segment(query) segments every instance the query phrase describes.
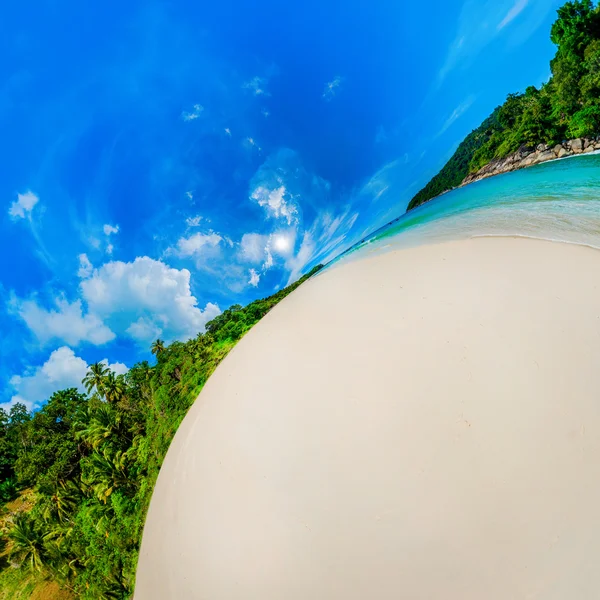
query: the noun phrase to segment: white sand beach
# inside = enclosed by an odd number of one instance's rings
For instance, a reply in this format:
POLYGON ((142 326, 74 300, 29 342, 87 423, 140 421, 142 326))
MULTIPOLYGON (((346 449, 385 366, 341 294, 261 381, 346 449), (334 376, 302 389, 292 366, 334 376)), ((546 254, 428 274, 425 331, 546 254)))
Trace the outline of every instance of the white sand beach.
POLYGON ((211 377, 177 433, 160 474, 145 528, 137 575, 136 600, 510 600, 523 599, 564 600, 597 598, 600 582, 600 252, 586 247, 516 238, 486 238, 424 246, 371 256, 335 266, 300 286, 244 337, 211 377))

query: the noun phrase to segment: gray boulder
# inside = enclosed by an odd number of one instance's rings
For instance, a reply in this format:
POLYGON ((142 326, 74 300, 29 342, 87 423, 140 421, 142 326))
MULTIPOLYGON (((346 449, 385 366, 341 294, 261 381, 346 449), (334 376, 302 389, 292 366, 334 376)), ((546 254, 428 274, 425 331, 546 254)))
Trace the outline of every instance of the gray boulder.
POLYGON ((553 150, 548 150, 541 152, 538 156, 537 162, 543 162, 554 159, 556 157, 553 150))

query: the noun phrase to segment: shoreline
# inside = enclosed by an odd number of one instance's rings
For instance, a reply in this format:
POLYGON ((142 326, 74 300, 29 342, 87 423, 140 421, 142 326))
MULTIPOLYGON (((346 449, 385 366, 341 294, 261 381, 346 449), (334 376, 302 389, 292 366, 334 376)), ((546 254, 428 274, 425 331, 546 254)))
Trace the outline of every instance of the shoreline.
POLYGON ((540 144, 534 149, 523 148, 503 158, 495 159, 491 161, 476 172, 467 175, 457 188, 494 176, 519 170, 540 164, 577 156, 590 155, 600 152, 600 138, 576 138, 551 147, 546 144, 540 144))
POLYGON ((563 244, 577 246, 600 252, 600 246, 596 246, 592 244, 548 237, 543 237, 524 234, 510 233, 506 234, 496 233, 491 234, 479 234, 470 236, 468 239, 478 239, 497 238, 502 239, 506 238, 511 239, 522 239, 546 242, 553 244, 563 244))
POLYGON ((596 401, 600 382, 599 254, 584 246, 523 238, 485 237, 389 251, 338 265, 313 277, 273 309, 243 338, 216 370, 179 428, 160 473, 144 529, 136 586, 136 600, 156 600, 168 597, 259 600, 319 598, 353 600, 404 596, 432 600, 451 598, 500 600, 539 594, 547 598, 592 597, 600 582, 594 559, 600 552, 600 482, 595 474, 600 455, 600 407, 596 401))
MULTIPOLYGON (((467 174, 460 184, 444 191, 414 207, 406 209, 402 216, 411 212, 448 193, 485 179, 521 170, 544 163, 549 163, 565 159, 569 159, 581 156, 600 155, 600 136, 593 138, 577 138, 557 145, 552 148, 545 144, 539 144, 535 150, 524 149, 509 155, 501 159, 495 159, 474 173, 467 174), (572 142, 581 141, 581 150, 572 150, 572 142), (560 152, 559 147, 565 150, 565 154, 558 155, 560 152), (548 155, 552 151, 552 156, 548 155), (587 141, 588 145, 584 146, 587 141)), ((388 225, 394 222, 390 221, 388 225)))

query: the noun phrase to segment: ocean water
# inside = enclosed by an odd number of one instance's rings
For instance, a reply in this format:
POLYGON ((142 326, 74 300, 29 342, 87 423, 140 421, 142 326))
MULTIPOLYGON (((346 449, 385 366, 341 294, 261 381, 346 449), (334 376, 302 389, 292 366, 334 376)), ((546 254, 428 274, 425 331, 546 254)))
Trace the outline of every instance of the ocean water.
POLYGON ((586 245, 600 249, 600 153, 566 158, 486 179, 447 193, 404 215, 349 250, 344 256, 350 258, 356 252, 374 252, 429 243, 485 236, 519 236, 586 245))

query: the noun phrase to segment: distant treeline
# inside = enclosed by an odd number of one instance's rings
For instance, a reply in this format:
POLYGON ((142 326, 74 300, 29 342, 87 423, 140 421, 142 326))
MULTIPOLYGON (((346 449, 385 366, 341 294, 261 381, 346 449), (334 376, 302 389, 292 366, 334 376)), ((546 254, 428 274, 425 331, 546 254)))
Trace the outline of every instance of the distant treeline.
POLYGON ((555 56, 550 63, 552 75, 549 81, 538 88, 531 86, 522 94, 510 94, 503 105, 495 109, 491 115, 461 143, 453 156, 437 175, 412 199, 408 206, 409 210, 460 184, 468 174, 477 171, 494 159, 501 158, 515 152, 523 146, 531 148, 541 143, 553 145, 568 139, 594 136, 600 133, 600 6, 589 0, 569 1, 558 10, 558 17, 551 29, 550 39, 558 47, 555 56))
POLYGON ((4 508, 3 561, 0 565, 0 597, 13 598, 32 577, 45 586, 44 579, 59 583, 65 594, 59 598, 73 597, 93 600, 129 598, 133 592, 136 566, 144 521, 158 473, 174 434, 212 372, 241 337, 275 305, 322 267, 318 266, 294 284, 265 299, 255 301, 245 307, 234 305, 206 325, 206 331, 186 342, 174 342, 167 346, 159 339, 150 348, 156 357, 155 367, 144 361, 136 365, 123 375, 117 375, 101 363, 92 364, 83 382, 88 394, 72 389, 57 391, 40 410, 31 415, 22 404, 15 404, 8 413, 0 409, 0 501, 9 502, 27 488, 32 502, 19 512, 10 506, 4 508))

